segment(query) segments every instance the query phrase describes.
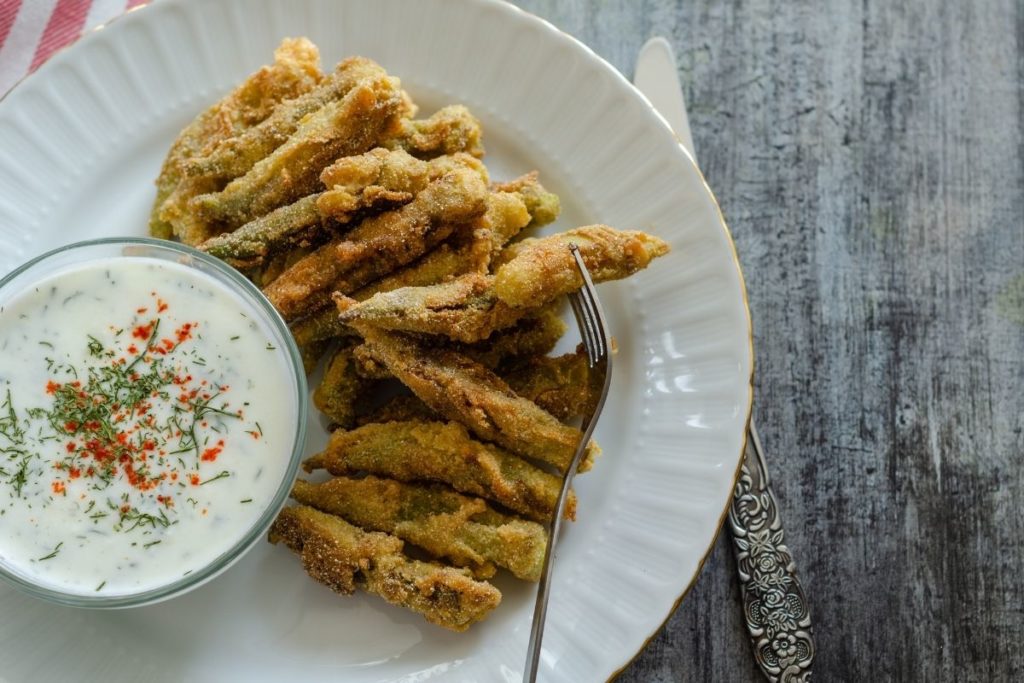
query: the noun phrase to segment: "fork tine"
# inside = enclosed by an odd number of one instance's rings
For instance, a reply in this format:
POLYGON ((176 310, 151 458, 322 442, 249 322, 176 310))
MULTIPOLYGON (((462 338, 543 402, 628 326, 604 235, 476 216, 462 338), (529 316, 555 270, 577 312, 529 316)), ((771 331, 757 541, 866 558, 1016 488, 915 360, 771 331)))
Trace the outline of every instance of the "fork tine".
POLYGON ((583 338, 583 342, 588 358, 588 364, 591 368, 595 367, 598 361, 594 339, 593 323, 590 311, 586 304, 585 297, 575 291, 569 295, 570 305, 571 305, 583 338))
POLYGON ((568 295, 569 302, 573 312, 578 327, 582 330, 586 327, 587 323, 586 314, 583 309, 581 298, 577 292, 574 292, 568 295))
POLYGON ((591 414, 583 419, 581 438, 569 468, 563 480, 552 521, 536 598, 523 681, 533 683, 536 679, 540 657, 554 556, 554 548, 562 520, 565 502, 572 480, 592 435, 598 418, 602 411, 609 392, 612 366, 611 350, 604 313, 596 294, 593 282, 576 245, 570 247, 583 280, 583 285, 579 291, 570 294, 569 298, 587 353, 590 367, 604 374, 602 392, 591 414))
POLYGON ((573 244, 572 251, 584 282, 583 287, 579 290, 580 304, 584 311, 586 324, 584 332, 585 336, 589 333, 591 352, 591 366, 596 365, 599 361, 601 356, 607 356, 610 351, 607 336, 603 313, 598 302, 593 282, 577 248, 573 244))
POLYGON ((592 292, 586 286, 581 292, 582 305, 588 318, 587 330, 594 350, 594 364, 596 364, 597 360, 606 353, 606 346, 604 336, 604 332, 601 328, 601 321, 597 308, 597 304, 592 292))

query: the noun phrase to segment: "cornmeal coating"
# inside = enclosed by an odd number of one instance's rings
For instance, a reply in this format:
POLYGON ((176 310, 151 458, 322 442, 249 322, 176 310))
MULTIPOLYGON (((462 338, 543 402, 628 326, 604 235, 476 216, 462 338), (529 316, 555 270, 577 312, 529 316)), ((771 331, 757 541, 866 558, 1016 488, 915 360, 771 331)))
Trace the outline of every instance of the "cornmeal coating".
POLYGON ((305 569, 311 577, 343 595, 352 594, 358 587, 382 597, 390 603, 410 609, 422 615, 429 622, 456 631, 463 631, 482 619, 500 603, 501 594, 493 585, 474 579, 469 571, 411 559, 403 553, 404 542, 393 536, 378 532, 366 532, 337 517, 306 506, 284 508, 270 529, 269 540, 273 543, 283 543, 300 556, 305 569))
POLYGON ((189 202, 189 208, 202 220, 233 229, 282 206, 320 189, 319 175, 324 168, 339 157, 362 153, 374 147, 382 136, 395 125, 402 101, 398 79, 381 76, 364 80, 355 85, 341 100, 331 102, 302 121, 292 136, 270 154, 256 163, 245 175, 235 178, 220 192, 200 195, 189 202))
POLYGON ((186 168, 190 162, 218 145, 239 137, 271 116, 281 102, 301 95, 315 88, 321 79, 319 52, 316 46, 306 38, 284 39, 274 53, 274 63, 259 69, 234 90, 195 118, 179 135, 171 147, 156 181, 157 191, 150 217, 150 231, 153 236, 168 239, 174 235, 191 244, 199 244, 205 235, 188 233, 184 224, 176 230, 171 220, 183 214, 188 201, 194 196, 219 189, 216 179, 186 179, 186 168))
POLYGON ((330 305, 310 315, 301 318, 291 323, 290 330, 296 342, 300 346, 317 342, 341 338, 358 336, 358 334, 348 326, 340 321, 339 315, 335 306, 330 305))
POLYGON ((527 359, 510 372, 503 375, 504 379, 517 394, 532 401, 557 418, 564 421, 572 417, 591 414, 600 397, 603 386, 603 379, 590 368, 587 353, 579 347, 576 352, 556 357, 539 356, 527 359))
POLYGON ((530 217, 522 200, 514 193, 492 193, 488 195, 486 212, 478 221, 460 227, 449 240, 415 262, 363 287, 352 295, 353 300, 362 301, 380 292, 411 286, 429 286, 466 273, 486 273, 492 258, 496 256, 507 242, 529 223, 530 217))
POLYGON ((234 231, 221 234, 200 244, 199 249, 221 259, 238 268, 261 266, 268 257, 286 250, 316 241, 318 235, 327 230, 318 207, 319 194, 313 194, 302 198, 293 203, 280 207, 269 213, 253 220, 234 231))
MULTIPOLYGON (((361 471, 406 482, 420 481, 445 483, 460 492, 489 499, 534 521, 550 521, 561 485, 560 478, 497 446, 473 439, 462 424, 455 422, 394 421, 385 423, 370 423, 349 431, 337 430, 332 433, 326 450, 307 459, 304 464, 306 471, 325 469, 333 475, 350 475, 361 471)), ((565 509, 565 518, 575 519, 576 499, 571 491, 565 509)))
POLYGON ((404 149, 415 156, 428 159, 436 156, 449 155, 459 152, 466 152, 478 158, 483 157, 484 153, 482 142, 482 125, 464 105, 450 105, 439 110, 429 118, 422 120, 414 120, 404 119, 401 123, 401 129, 394 137, 384 143, 384 146, 393 149, 404 149))
MULTIPOLYGON (((447 347, 490 369, 498 371, 503 366, 521 359, 528 361, 534 357, 541 357, 552 350, 568 327, 557 314, 555 307, 550 305, 537 312, 536 316, 523 319, 514 326, 497 332, 484 341, 469 344, 450 342, 447 347)), ((356 347, 354 351, 357 372, 365 378, 384 379, 393 377, 387 367, 377 361, 370 349, 362 345, 356 347)), ((424 343, 430 344, 431 339, 423 339, 424 343)))
POLYGON ((590 225, 546 237, 526 239, 508 247, 501 255, 494 282, 494 292, 500 300, 513 307, 534 307, 583 287, 583 280, 569 246, 577 246, 594 283, 624 278, 644 268, 655 258, 668 253, 670 247, 659 238, 637 231, 622 231, 603 225, 590 225))
POLYGON ((511 307, 498 299, 493 290, 493 276, 472 272, 439 284, 427 286, 411 286, 378 293, 361 303, 338 293, 334 297, 342 322, 352 325, 358 324, 369 325, 379 329, 445 336, 456 341, 472 343, 487 339, 497 330, 510 327, 528 314, 528 310, 511 307))
POLYGON ((508 182, 494 184, 492 189, 498 192, 517 193, 523 200, 532 218, 527 228, 537 228, 554 222, 559 216, 561 209, 559 196, 548 191, 540 184, 538 171, 532 171, 508 182))
POLYGON ((292 137, 307 116, 314 114, 328 105, 343 99, 357 85, 367 80, 387 76, 386 71, 374 61, 363 57, 350 57, 340 62, 333 71, 322 79, 318 86, 280 103, 265 120, 236 136, 220 141, 185 164, 185 172, 189 177, 224 181, 243 176, 259 162, 270 155, 292 137))
MULTIPOLYGON (((564 473, 569 466, 582 435, 579 429, 565 425, 529 400, 519 396, 499 377, 484 366, 456 352, 442 348, 430 348, 406 336, 391 333, 360 324, 356 328, 363 335, 369 352, 428 406, 450 420, 457 420, 464 424, 478 437, 498 444, 518 455, 535 459, 553 465, 564 473)), ((580 467, 581 471, 589 469, 597 449, 591 443, 580 467)))
POLYGON ((442 419, 437 413, 432 410, 416 396, 409 394, 400 394, 392 398, 383 404, 356 418, 356 425, 361 426, 373 423, 378 423, 412 421, 438 421, 442 419))
POLYGON ((315 312, 328 302, 330 291, 352 292, 371 281, 415 260, 445 239, 456 225, 470 221, 483 214, 486 208, 487 188, 478 175, 467 169, 457 169, 431 183, 409 203, 398 209, 365 220, 343 237, 331 241, 294 265, 265 290, 266 295, 286 320, 293 320, 306 313, 315 312))
POLYGON ((353 218, 369 211, 396 207, 412 200, 417 193, 424 189, 429 181, 428 163, 411 156, 403 150, 390 151, 383 148, 376 148, 364 154, 344 157, 327 167, 320 175, 320 179, 326 189, 317 200, 317 205, 322 215, 342 224, 349 223, 353 218))
POLYGON ((542 356, 550 352, 565 333, 568 327, 558 314, 556 305, 550 304, 533 312, 527 317, 523 318, 513 326, 497 331, 482 341, 470 344, 453 343, 451 348, 465 355, 476 362, 497 371, 512 361, 524 357, 542 356))
POLYGON ((437 484, 414 484, 370 476, 359 478, 338 477, 319 484, 298 480, 293 487, 292 496, 298 502, 341 517, 364 529, 390 533, 425 550, 433 556, 472 570, 476 578, 489 578, 494 575, 496 566, 508 569, 520 579, 538 581, 547 539, 545 528, 536 522, 522 520, 497 512, 482 499, 463 495, 437 484))
POLYGON ((335 352, 327 366, 320 384, 313 393, 313 404, 335 424, 345 428, 353 426, 356 413, 356 402, 364 393, 370 383, 356 372, 352 346, 342 346, 335 352))

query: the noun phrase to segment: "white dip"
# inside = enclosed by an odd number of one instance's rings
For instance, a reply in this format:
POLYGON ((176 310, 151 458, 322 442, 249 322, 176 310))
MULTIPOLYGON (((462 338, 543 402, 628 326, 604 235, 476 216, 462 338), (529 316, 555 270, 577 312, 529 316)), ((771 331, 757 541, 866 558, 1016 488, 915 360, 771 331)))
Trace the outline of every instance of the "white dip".
POLYGON ((274 497, 289 462, 297 417, 294 380, 285 351, 276 348, 252 307, 211 278, 183 265, 144 257, 110 258, 65 270, 16 295, 0 309, 0 565, 38 585, 81 595, 125 595, 154 589, 208 565, 245 536, 274 497))

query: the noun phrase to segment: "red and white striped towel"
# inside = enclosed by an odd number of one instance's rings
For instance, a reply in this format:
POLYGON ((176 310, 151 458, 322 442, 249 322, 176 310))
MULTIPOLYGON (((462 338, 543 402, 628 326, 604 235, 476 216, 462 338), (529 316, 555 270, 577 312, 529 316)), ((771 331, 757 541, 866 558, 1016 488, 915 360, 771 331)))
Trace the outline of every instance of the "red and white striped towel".
POLYGON ((5 93, 25 75, 36 69, 58 50, 74 41, 84 32, 115 17, 128 9, 143 3, 147 0, 0 0, 0 94, 5 93))

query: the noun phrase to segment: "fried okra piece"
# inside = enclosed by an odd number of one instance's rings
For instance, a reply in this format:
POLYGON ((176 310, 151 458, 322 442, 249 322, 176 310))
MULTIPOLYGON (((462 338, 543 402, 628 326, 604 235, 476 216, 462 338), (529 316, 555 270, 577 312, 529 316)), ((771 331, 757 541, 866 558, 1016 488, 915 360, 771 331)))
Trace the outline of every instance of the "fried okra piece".
POLYGON ((527 228, 537 228, 554 222, 559 216, 561 207, 559 197, 555 194, 547 191, 539 181, 539 175, 537 171, 533 171, 511 181, 494 184, 493 189, 498 192, 516 193, 522 198, 531 217, 531 220, 527 228))
POLYGON ((325 340, 321 340, 302 345, 298 345, 301 359, 303 363, 304 370, 307 375, 311 374, 317 367, 321 358, 322 358, 328 349, 330 342, 325 340))
POLYGON ((287 266, 287 254, 277 254, 269 260, 261 264, 252 266, 245 268, 247 275, 252 281, 257 286, 262 288, 267 286, 283 273, 287 266))
POLYGON ((489 173, 483 162, 478 158, 464 151, 459 151, 452 154, 431 158, 428 162, 428 173, 431 181, 459 168, 466 168, 477 173, 486 186, 490 183, 489 173))
POLYGON ((528 223, 530 218, 521 199, 516 194, 491 192, 487 199, 487 211, 477 222, 462 226, 449 240, 415 262, 363 287, 352 295, 353 300, 362 301, 377 293, 409 286, 427 286, 442 282, 449 278, 473 272, 486 273, 491 259, 499 253, 504 245, 528 223))
POLYGON ((344 428, 353 426, 356 413, 356 402, 365 391, 370 383, 356 372, 353 356, 353 347, 344 345, 336 351, 328 364, 321 383, 313 393, 313 404, 334 423, 344 428))
POLYGON ((525 309, 514 308, 497 299, 493 291, 493 277, 473 272, 439 284, 420 287, 406 287, 378 293, 361 303, 337 293, 334 297, 342 322, 352 325, 358 324, 369 325, 379 329, 445 336, 456 341, 472 343, 487 339, 496 331, 513 326, 529 312, 525 309))
POLYGON ((433 556, 470 569, 479 578, 491 578, 496 566, 508 569, 520 579, 538 581, 547 539, 545 528, 536 522, 521 520, 496 511, 480 498, 465 496, 440 485, 406 483, 372 476, 359 479, 340 477, 316 484, 301 480, 296 481, 291 496, 300 503, 340 517, 364 529, 390 533, 425 550, 433 556))
POLYGON ((339 157, 362 153, 375 146, 381 137, 394 126, 401 103, 399 81, 393 78, 379 77, 365 80, 357 84, 340 100, 329 103, 305 119, 290 138, 268 156, 259 161, 244 175, 234 179, 220 192, 202 195, 190 201, 189 206, 202 220, 224 225, 229 229, 236 228, 283 205, 315 192, 320 188, 319 175, 326 166, 339 157))
POLYGON ((542 356, 550 352, 567 330, 567 326, 558 315, 555 306, 549 305, 522 319, 512 327, 497 331, 485 340, 471 344, 452 344, 450 348, 491 369, 497 370, 515 359, 525 357, 542 356))
POLYGON ((288 251, 276 253, 268 259, 257 265, 247 267, 236 266, 259 287, 264 288, 268 286, 296 262, 311 251, 311 247, 297 246, 288 251))
POLYGON ((441 420, 440 416, 414 395, 401 394, 396 396, 365 414, 357 416, 355 423, 359 426, 374 423, 417 421, 421 422, 441 420))
POLYGON ((556 357, 541 356, 530 358, 502 377, 518 395, 532 401, 557 418, 563 421, 575 416, 590 414, 600 398, 602 387, 598 374, 591 371, 586 353, 581 347, 576 352, 556 357))
POLYGON ((400 148, 394 150, 378 147, 366 153, 341 158, 321 173, 321 181, 327 189, 318 200, 318 206, 322 215, 344 224, 370 210, 392 208, 408 202, 429 183, 456 169, 469 169, 477 172, 485 184, 489 181, 486 168, 478 159, 462 152, 436 158, 428 162, 415 158, 400 148))
MULTIPOLYGON (((524 306, 513 306, 497 296, 498 275, 491 276, 469 273, 436 285, 402 287, 377 293, 362 302, 343 296, 335 296, 341 322, 349 324, 363 323, 385 330, 444 336, 468 344, 478 343, 517 323, 535 306, 543 305, 568 292, 579 276, 566 244, 560 246, 571 260, 560 262, 557 269, 552 270, 539 263, 530 263, 528 252, 509 265, 513 271, 504 275, 518 278, 520 270, 529 271, 531 277, 540 278, 535 282, 527 281, 534 289, 534 299, 523 302, 524 306), (544 290, 538 283, 549 282, 549 289, 544 290)), ((623 262, 618 268, 610 266, 596 270, 594 280, 599 282, 615 277, 624 277, 635 266, 623 262)), ((548 265, 559 259, 550 258, 548 265)), ((519 246, 514 244, 506 252, 519 246)))
POLYGON ((234 231, 217 236, 200 245, 200 249, 236 267, 242 268, 261 265, 269 256, 316 240, 317 234, 326 231, 317 204, 320 195, 314 194, 302 198, 291 204, 280 207, 269 213, 253 220, 234 231))
POLYGON ((170 149, 156 181, 157 191, 150 218, 150 231, 153 236, 168 239, 174 234, 191 244, 200 243, 205 235, 191 235, 181 228, 176 231, 170 220, 184 211, 187 203, 194 196, 219 189, 216 179, 186 179, 186 167, 194 159, 217 145, 237 137, 271 116, 282 101, 302 95, 315 87, 321 79, 318 49, 306 38, 284 39, 274 53, 274 63, 258 70, 233 91, 199 115, 181 132, 170 149))
POLYGON ((532 218, 522 197, 518 193, 490 192, 488 199, 488 209, 480 225, 474 233, 480 250, 489 249, 486 253, 486 267, 490 266, 491 261, 498 256, 506 244, 531 222, 532 218))
MULTIPOLYGON (((541 310, 536 317, 526 318, 513 327, 497 332, 485 341, 472 344, 450 343, 447 347, 488 368, 496 371, 517 359, 528 359, 546 354, 552 350, 567 328, 551 306, 541 310)), ((357 372, 365 378, 384 379, 393 377, 387 367, 377 360, 371 349, 361 345, 354 348, 354 356, 357 372)))
POLYGON ((384 533, 363 531, 340 518, 305 506, 283 509, 269 531, 270 543, 282 543, 300 556, 305 569, 311 577, 342 595, 350 595, 359 587, 392 603, 419 613, 429 622, 456 631, 463 631, 482 619, 500 603, 501 593, 490 584, 473 579, 469 571, 411 559, 403 553, 404 544, 400 539, 384 533))
POLYGON ((459 152, 466 152, 478 158, 483 157, 482 130, 480 123, 464 105, 451 105, 443 108, 425 120, 403 120, 401 131, 383 145, 392 149, 403 149, 415 156, 428 159, 436 156, 449 155, 459 152))
MULTIPOLYGON (((498 444, 516 454, 551 464, 564 473, 569 466, 582 435, 579 429, 565 425, 530 401, 517 395, 508 385, 490 370, 459 353, 443 348, 430 348, 408 337, 386 332, 360 324, 356 329, 364 335, 366 349, 398 379, 431 408, 450 420, 459 420, 481 438, 498 444)), ((591 444, 580 466, 581 472, 590 468, 597 447, 591 444)))
POLYGON ((357 345, 353 351, 353 357, 355 364, 355 371, 361 377, 369 379, 377 379, 381 380, 394 378, 390 370, 385 364, 380 361, 370 348, 365 345, 357 345))
MULTIPOLYGON (((306 471, 325 469, 333 475, 350 475, 361 471, 406 482, 423 481, 445 483, 460 492, 489 499, 535 521, 549 521, 554 512, 562 479, 497 446, 475 440, 461 423, 407 421, 367 424, 351 431, 337 430, 332 434, 326 450, 306 460, 304 464, 306 471)), ((576 499, 571 491, 565 509, 565 518, 575 519, 576 499)))
POLYGON ((297 263, 266 289, 265 293, 285 319, 293 320, 306 313, 314 312, 327 303, 332 290, 351 292, 377 278, 413 261, 448 237, 456 225, 473 220, 485 211, 487 190, 479 176, 466 169, 458 169, 431 183, 409 203, 396 210, 366 219, 346 235, 328 243, 297 263))
POLYGON ((383 148, 376 148, 364 154, 344 157, 326 168, 319 177, 326 189, 317 200, 317 205, 322 215, 343 224, 349 223, 353 218, 370 210, 392 208, 411 201, 416 194, 425 188, 429 180, 428 163, 411 156, 403 150, 390 151, 383 148))
MULTIPOLYGON (((407 286, 425 286, 441 282, 450 277, 460 275, 466 272, 477 272, 484 267, 486 255, 474 237, 471 224, 457 228, 458 235, 453 236, 453 241, 440 244, 416 261, 362 287, 352 294, 352 298, 357 301, 365 300, 380 292, 407 286)), ((355 334, 341 319, 336 305, 332 304, 292 324, 292 331, 297 341, 303 340, 311 341, 355 334)))
POLYGON ((339 315, 335 306, 331 305, 313 314, 293 322, 290 326, 290 330, 297 344, 301 346, 315 342, 342 338, 359 336, 356 332, 340 321, 339 315))
POLYGON ((218 142, 204 153, 189 160, 185 165, 185 172, 189 177, 224 181, 245 175, 260 161, 271 154, 294 134, 306 118, 330 104, 342 100, 355 86, 368 79, 381 78, 387 75, 384 69, 374 61, 361 57, 351 57, 340 62, 332 72, 324 77, 318 86, 280 103, 268 117, 240 134, 218 142))
POLYGON ((510 246, 502 253, 494 282, 494 293, 502 301, 513 307, 530 307, 539 305, 582 287, 583 281, 569 247, 576 244, 594 283, 624 278, 646 267, 655 258, 669 252, 669 246, 659 238, 637 231, 622 231, 603 225, 593 225, 578 228, 547 237, 526 239, 510 246))
MULTIPOLYGON (((471 226, 460 226, 458 230, 460 234, 452 237, 454 241, 442 243, 413 263, 372 282, 353 293, 351 298, 357 301, 363 301, 380 292, 389 291, 410 286, 429 286, 468 272, 479 272, 484 262, 472 233, 471 226)), ((329 315, 339 316, 336 306, 332 306, 329 315)))

